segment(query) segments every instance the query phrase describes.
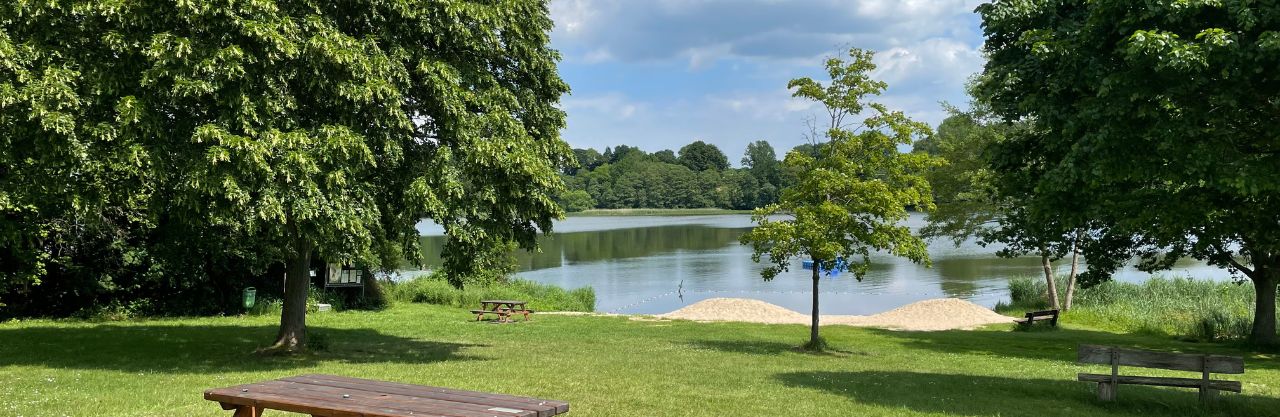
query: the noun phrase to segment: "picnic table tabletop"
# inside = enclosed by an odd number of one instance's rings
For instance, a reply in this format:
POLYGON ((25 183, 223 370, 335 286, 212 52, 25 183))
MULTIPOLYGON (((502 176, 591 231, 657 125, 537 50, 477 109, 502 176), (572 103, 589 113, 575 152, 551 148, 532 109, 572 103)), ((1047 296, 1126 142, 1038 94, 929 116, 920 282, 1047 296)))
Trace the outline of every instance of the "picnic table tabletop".
POLYGON ((313 374, 207 390, 204 395, 206 400, 219 402, 225 410, 236 410, 236 416, 260 416, 263 409, 271 409, 327 417, 545 417, 568 413, 568 402, 452 389, 319 374, 313 374))
POLYGON ((481 300, 481 304, 496 304, 519 305, 524 305, 528 303, 526 301, 514 300, 481 300))

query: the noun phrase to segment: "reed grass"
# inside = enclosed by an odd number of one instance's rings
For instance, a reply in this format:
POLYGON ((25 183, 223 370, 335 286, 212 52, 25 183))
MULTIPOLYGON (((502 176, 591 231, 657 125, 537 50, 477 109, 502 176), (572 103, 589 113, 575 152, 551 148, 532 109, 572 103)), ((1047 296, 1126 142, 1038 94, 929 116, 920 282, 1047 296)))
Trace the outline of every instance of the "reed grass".
MULTIPOLYGON (((1072 309, 1063 315, 1063 320, 1069 323, 1087 324, 1092 327, 1120 332, 1175 336, 1188 339, 1211 341, 1245 339, 1250 332, 1253 315, 1254 290, 1252 286, 1231 282, 1200 280, 1182 277, 1169 278, 1155 277, 1142 283, 1108 282, 1088 288, 1077 290, 1072 309)), ((1043 279, 1017 278, 1009 282, 1011 302, 997 305, 997 311, 1016 313, 1025 310, 1048 308, 1047 287, 1043 279)), ((1065 294, 1065 280, 1059 280, 1060 300, 1065 294)))
POLYGON ((464 308, 479 308, 480 300, 493 299, 510 299, 528 301, 528 308, 538 311, 568 311, 589 312, 594 310, 596 300, 594 290, 589 287, 568 290, 558 287, 519 279, 483 284, 470 284, 461 289, 452 286, 441 276, 432 274, 421 276, 411 280, 386 285, 386 293, 390 299, 401 302, 413 302, 464 308))

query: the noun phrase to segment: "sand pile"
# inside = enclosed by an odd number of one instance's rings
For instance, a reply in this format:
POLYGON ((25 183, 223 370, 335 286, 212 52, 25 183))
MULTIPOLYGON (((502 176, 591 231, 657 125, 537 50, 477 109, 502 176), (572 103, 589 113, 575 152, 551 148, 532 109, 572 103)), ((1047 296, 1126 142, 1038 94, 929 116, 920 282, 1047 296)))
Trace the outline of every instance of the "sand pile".
MULTIPOLYGON (((889 328, 907 330, 927 330, 968 329, 988 324, 1013 322, 1013 318, 1003 316, 975 303, 954 298, 920 301, 885 312, 869 316, 843 315, 821 315, 821 323, 828 325, 844 325, 889 328)), ((810 322, 810 316, 759 300, 730 298, 712 298, 685 307, 676 311, 658 316, 664 318, 703 321, 730 321, 781 324, 806 324, 810 322)))

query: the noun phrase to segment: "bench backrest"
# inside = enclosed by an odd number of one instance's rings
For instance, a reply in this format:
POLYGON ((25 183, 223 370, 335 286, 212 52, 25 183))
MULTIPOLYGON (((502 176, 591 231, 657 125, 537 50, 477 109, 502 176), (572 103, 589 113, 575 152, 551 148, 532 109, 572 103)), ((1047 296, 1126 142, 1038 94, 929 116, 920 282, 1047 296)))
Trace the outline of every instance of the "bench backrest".
POLYGON ((1049 310, 1028 312, 1024 315, 1027 317, 1037 317, 1054 315, 1054 316, 1058 315, 1059 310, 1053 309, 1049 310))
POLYGON ((1208 371, 1212 373, 1233 374, 1244 374, 1244 367, 1243 358, 1238 357, 1215 355, 1172 353, 1117 348, 1108 346, 1090 345, 1080 345, 1078 351, 1078 362, 1086 364, 1102 364, 1198 372, 1208 371))

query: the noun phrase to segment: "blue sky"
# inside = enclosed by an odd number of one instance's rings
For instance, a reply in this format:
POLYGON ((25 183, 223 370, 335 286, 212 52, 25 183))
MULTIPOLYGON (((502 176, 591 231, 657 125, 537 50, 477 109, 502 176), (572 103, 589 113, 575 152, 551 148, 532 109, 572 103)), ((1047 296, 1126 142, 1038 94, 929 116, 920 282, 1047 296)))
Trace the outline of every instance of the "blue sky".
POLYGON ((963 105, 967 102, 963 87, 966 79, 982 69, 981 30, 974 9, 981 1, 959 0, 552 0, 552 15, 556 23, 551 45, 562 53, 561 74, 573 91, 561 101, 569 116, 563 138, 575 147, 637 146, 649 152, 677 148, 698 139, 718 145, 736 166, 748 142, 767 139, 781 153, 804 142, 805 119, 820 110, 811 103, 791 98, 785 86, 790 79, 806 75, 822 80, 821 60, 851 46, 877 51, 877 78, 889 83, 889 89, 876 100, 935 126, 944 117, 940 101, 963 105))

